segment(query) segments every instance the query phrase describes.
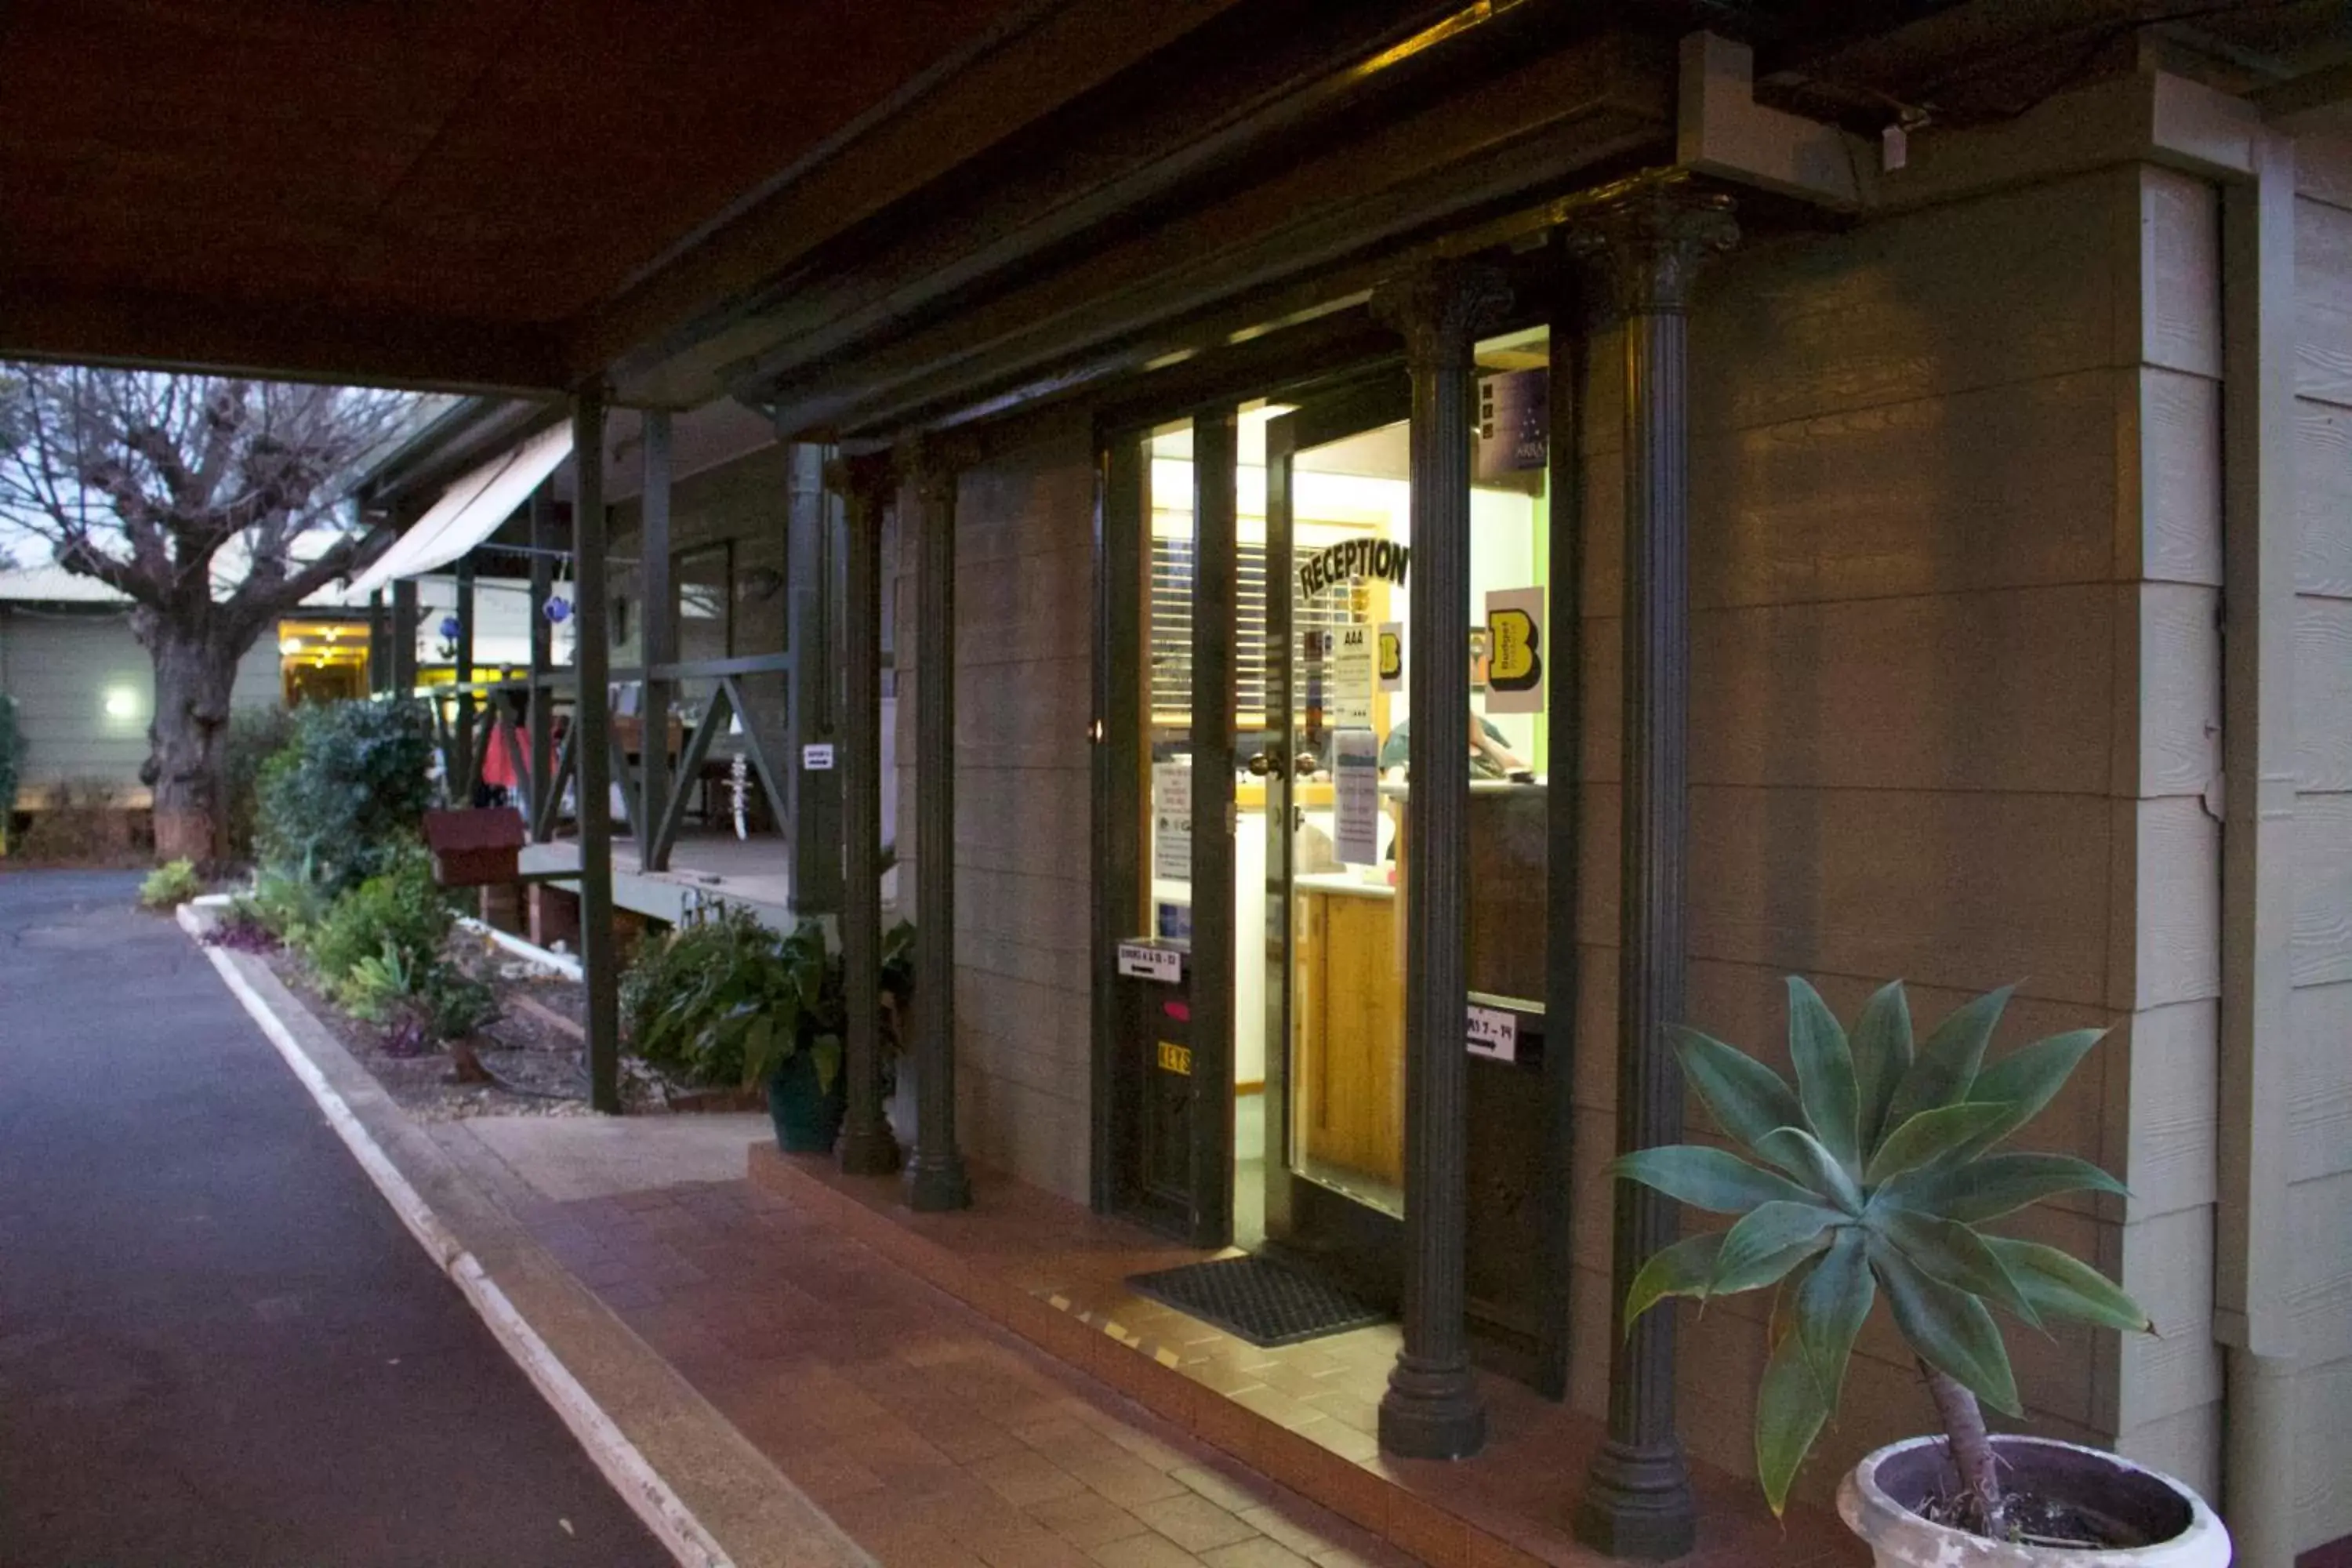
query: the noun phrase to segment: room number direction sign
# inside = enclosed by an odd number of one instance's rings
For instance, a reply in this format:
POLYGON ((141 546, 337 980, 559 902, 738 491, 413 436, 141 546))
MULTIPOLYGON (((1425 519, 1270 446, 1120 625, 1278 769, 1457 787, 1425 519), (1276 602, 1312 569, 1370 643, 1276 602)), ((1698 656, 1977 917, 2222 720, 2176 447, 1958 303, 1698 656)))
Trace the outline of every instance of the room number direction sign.
POLYGON ((1472 1055, 1506 1062, 1516 1061, 1517 1047, 1517 1020, 1516 1015, 1505 1010, 1473 1005, 1467 1008, 1467 1047, 1472 1055))
POLYGON ((1165 984, 1176 984, 1181 980, 1182 955, 1181 951, 1145 942, 1120 942, 1118 952, 1118 973, 1123 977, 1138 978, 1165 984))

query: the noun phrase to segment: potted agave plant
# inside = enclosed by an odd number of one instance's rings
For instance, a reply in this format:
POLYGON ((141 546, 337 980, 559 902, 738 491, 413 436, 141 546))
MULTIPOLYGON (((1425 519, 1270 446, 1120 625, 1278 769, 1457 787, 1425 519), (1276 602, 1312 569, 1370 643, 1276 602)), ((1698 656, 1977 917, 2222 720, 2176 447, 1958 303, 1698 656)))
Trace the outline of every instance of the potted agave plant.
POLYGON ((1780 1514, 1801 1463, 1837 1405, 1853 1343, 1881 1297, 1925 1375, 1943 1431, 1873 1452, 1841 1484, 1839 1511, 1886 1568, 2226 1568, 2229 1537, 2206 1504, 2187 1486, 2102 1451, 2059 1441, 1988 1432, 1982 1407, 2021 1415, 2018 1388, 1993 1308, 2035 1329, 2060 1318, 2126 1331, 2148 1331, 2149 1319, 2117 1286, 2064 1251, 1981 1228, 2031 1204, 2065 1192, 2123 1193, 2108 1173, 2070 1155, 2002 1151, 2000 1146, 2048 1104, 2105 1031, 2081 1029, 2031 1043, 1986 1066, 1986 1047, 2011 993, 2007 987, 1963 1004, 1915 1048, 1908 1003, 1900 981, 1874 994, 1848 1034, 1810 984, 1789 979, 1789 1041, 1797 1085, 1726 1043, 1693 1030, 1675 1030, 1672 1042, 1688 1080, 1738 1152, 1692 1144, 1654 1148, 1620 1158, 1611 1171, 1696 1208, 1739 1216, 1727 1229, 1690 1237, 1648 1258, 1629 1289, 1627 1322, 1665 1300, 1778 1289, 1757 1408, 1756 1460, 1769 1504, 1780 1514))

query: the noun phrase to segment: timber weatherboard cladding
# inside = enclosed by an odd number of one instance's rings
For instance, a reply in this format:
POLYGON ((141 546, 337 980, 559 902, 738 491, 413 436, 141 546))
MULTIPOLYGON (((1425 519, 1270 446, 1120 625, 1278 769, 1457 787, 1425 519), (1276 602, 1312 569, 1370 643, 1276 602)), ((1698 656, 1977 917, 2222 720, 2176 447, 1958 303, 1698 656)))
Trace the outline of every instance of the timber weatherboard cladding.
MULTIPOLYGON (((29 805, 49 786, 62 781, 103 779, 142 805, 148 794, 137 776, 151 750, 146 730, 152 707, 152 667, 148 651, 135 640, 124 611, 0 603, 0 689, 16 699, 25 749, 21 804, 29 805), (120 687, 139 694, 139 713, 130 720, 110 719, 104 711, 105 693, 120 687)), ((282 701, 280 659, 274 626, 239 661, 232 701, 236 710, 277 706, 282 701)))
MULTIPOLYGON (((2084 1329, 2011 1336, 2033 1426, 2063 1436, 2156 1447, 2196 1485, 2210 1485, 2220 1365, 2210 1342, 2214 1016, 2218 974, 2218 829, 2201 798, 2218 766, 2218 294, 2211 187, 2135 164, 2009 189, 1821 235, 1749 243, 1702 280, 1693 321, 1692 1020, 1780 1059, 1786 973, 1806 973, 1849 1017, 1876 982, 1906 976, 1923 1028, 1973 992, 2023 980, 1995 1048, 2084 1024, 2117 1029, 2038 1124, 2031 1142, 2097 1159, 2133 1183, 2134 1206, 2065 1200, 2014 1227, 2124 1271, 2167 1330, 2149 1351, 2084 1329)), ((1585 825, 1573 1227, 1578 1333, 1570 1396, 1599 1413, 1608 1295, 1609 1048, 1614 998, 1620 462, 1612 339, 1601 341, 1586 398, 1589 537, 1582 597, 1585 825)), ((1683 1432, 1700 1457, 1747 1472, 1765 1304, 1715 1302, 1708 1331, 1684 1336, 1683 1432)), ((1864 1335, 1843 1417, 1800 1485, 1821 1498, 1861 1451, 1932 1424, 1908 1356, 1884 1329, 1864 1335)))
POLYGON ((2294 665, 2296 913, 2293 951, 2291 1124, 2286 1254, 2301 1271, 2284 1296, 2300 1360, 2295 1375, 2296 1546, 2305 1550, 2352 1532, 2352 1492, 2341 1481, 2352 1469, 2352 150, 2306 142, 2298 148, 2295 264, 2297 343, 2295 434, 2300 523, 2294 665))
MULTIPOLYGON (((957 504, 956 964, 959 1133, 969 1158, 1082 1203, 1089 1196, 1091 1065, 1091 758, 1086 733, 1091 710, 1095 460, 1090 428, 1075 417, 1066 430, 963 472, 957 504)), ((898 638, 899 821, 910 823, 918 779, 911 730, 925 672, 911 660, 912 637, 898 638)), ((902 528, 898 601, 903 616, 913 610, 917 552, 902 528)), ((935 848, 901 837, 899 885, 910 888, 915 861, 935 848)))

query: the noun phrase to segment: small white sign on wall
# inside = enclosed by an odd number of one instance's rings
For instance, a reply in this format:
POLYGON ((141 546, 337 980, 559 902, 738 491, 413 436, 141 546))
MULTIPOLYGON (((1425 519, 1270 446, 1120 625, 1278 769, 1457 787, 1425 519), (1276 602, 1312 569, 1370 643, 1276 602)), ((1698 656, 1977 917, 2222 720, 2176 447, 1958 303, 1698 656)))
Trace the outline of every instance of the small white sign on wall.
POLYGON ((803 747, 803 766, 806 771, 833 771, 835 766, 835 749, 834 743, 809 743, 803 747))
POLYGON ((1507 1010, 1472 1005, 1467 1009, 1467 1047, 1472 1055, 1505 1062, 1516 1062, 1517 1047, 1517 1020, 1516 1015, 1507 1010))
POLYGON ((1164 984, 1175 984, 1181 981, 1182 973, 1182 954, 1179 950, 1139 942, 1120 942, 1118 952, 1118 972, 1123 977, 1139 978, 1164 984))

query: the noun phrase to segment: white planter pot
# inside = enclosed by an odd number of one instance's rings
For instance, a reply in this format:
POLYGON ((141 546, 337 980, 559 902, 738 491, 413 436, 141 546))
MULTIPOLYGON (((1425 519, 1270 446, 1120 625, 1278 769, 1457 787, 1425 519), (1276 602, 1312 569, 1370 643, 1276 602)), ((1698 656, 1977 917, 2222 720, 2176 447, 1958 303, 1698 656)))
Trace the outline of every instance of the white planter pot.
POLYGON ((2054 1440, 2020 1436, 1996 1436, 1992 1440, 2009 1484, 2112 1518, 2147 1534, 2155 1543, 2137 1548, 2097 1550, 2039 1547, 1998 1542, 1928 1522, 1907 1506, 1951 1481, 1942 1436, 1917 1437, 1872 1452, 1842 1481, 1838 1496, 1839 1514, 1874 1552, 1876 1568, 2228 1568, 2232 1555, 2228 1532, 2208 1505, 2186 1485, 2105 1451, 2054 1440))

